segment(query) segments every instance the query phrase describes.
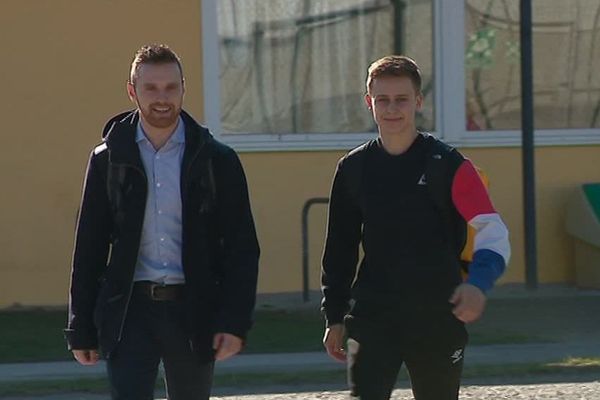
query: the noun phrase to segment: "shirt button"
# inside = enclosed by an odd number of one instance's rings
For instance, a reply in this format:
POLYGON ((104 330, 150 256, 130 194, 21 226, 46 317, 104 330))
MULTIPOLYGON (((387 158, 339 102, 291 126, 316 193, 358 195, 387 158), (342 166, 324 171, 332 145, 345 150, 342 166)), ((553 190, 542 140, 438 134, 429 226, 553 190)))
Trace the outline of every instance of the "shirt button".
POLYGON ((161 183, 157 183, 156 186, 160 188, 161 187, 161 183))
POLYGON ((160 159, 160 155, 156 155, 156 159, 160 159))
POLYGON ((167 262, 163 262, 163 266, 167 267, 165 266, 167 266, 167 262))
POLYGON ((163 213, 162 210, 158 210, 158 214, 162 214, 163 213))
POLYGON ((160 241, 163 242, 164 242, 165 238, 160 238, 160 241))

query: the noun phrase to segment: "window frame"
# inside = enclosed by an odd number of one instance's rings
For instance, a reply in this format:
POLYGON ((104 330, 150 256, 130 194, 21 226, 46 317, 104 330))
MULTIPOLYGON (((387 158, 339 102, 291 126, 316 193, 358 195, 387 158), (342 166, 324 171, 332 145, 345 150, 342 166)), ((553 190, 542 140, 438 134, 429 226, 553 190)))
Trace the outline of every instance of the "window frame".
MULTIPOLYGON (((466 130, 466 93, 465 62, 464 58, 465 50, 464 40, 448 41, 442 45, 446 51, 444 61, 444 86, 442 96, 444 109, 448 116, 444 121, 443 138, 449 143, 458 147, 520 147, 522 143, 522 131, 517 129, 513 130, 492 130, 472 131, 466 130), (459 93, 458 99, 454 98, 449 93, 459 93)), ((591 144, 600 144, 600 128, 566 128, 562 129, 534 129, 534 139, 536 145, 552 146, 591 144)), ((444 0, 443 11, 445 18, 442 27, 444 38, 465 37, 465 0, 444 0)))
MULTIPOLYGON (((433 134, 444 139, 449 144, 460 147, 517 147, 521 145, 521 130, 499 130, 467 131, 466 126, 465 45, 464 40, 453 40, 465 37, 465 0, 432 0, 433 28, 432 36, 433 44, 435 124, 436 128, 433 134)), ((218 139, 240 151, 276 151, 333 150, 350 149, 376 136, 376 132, 352 133, 288 133, 282 134, 232 133, 222 134, 221 130, 219 69, 218 26, 217 0, 201 0, 202 18, 203 97, 205 124, 218 139)), ((535 129, 535 141, 537 145, 563 145, 600 144, 600 129, 588 128, 579 129, 535 129)))

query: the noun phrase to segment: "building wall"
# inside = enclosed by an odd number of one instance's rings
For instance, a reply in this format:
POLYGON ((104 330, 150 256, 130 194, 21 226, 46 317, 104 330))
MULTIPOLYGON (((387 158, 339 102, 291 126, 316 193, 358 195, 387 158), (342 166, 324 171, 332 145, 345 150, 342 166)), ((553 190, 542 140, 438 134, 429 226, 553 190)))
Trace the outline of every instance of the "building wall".
MULTIPOLYGON (((3 278, 0 282, 0 308, 15 305, 59 305, 66 304, 74 226, 86 160, 90 150, 99 141, 102 125, 111 115, 131 107, 124 90, 132 53, 143 44, 154 41, 168 43, 182 56, 186 77, 186 108, 202 121, 202 69, 199 0, 140 0, 91 2, 60 0, 3 0, 0 16, 0 35, 4 42, 1 81, 4 95, 0 100, 3 141, 0 151, 0 174, 4 187, 0 211, 0 268, 3 278)), ((301 209, 308 198, 327 196, 336 161, 344 152, 268 152, 243 154, 262 251, 259 291, 263 293, 301 291, 301 209)), ((589 166, 600 165, 598 146, 540 147, 537 152, 539 277, 542 283, 574 281, 572 241, 564 234, 563 221, 565 202, 576 185, 588 181, 600 181, 600 170, 589 166)), ((520 150, 513 148, 465 149, 465 152, 490 175, 492 197, 510 228, 514 253, 512 262, 502 282, 523 282, 524 270, 520 150)), ((310 281, 312 290, 318 288, 318 273, 325 228, 326 206, 316 205, 310 210, 310 281)))
POLYGON ((2 0, 0 15, 0 35, 2 42, 0 116, 2 135, 0 150, 0 174, 3 184, 0 214, 0 268, 2 275, 0 286, 0 308, 16 303, 53 305, 66 303, 74 225, 85 165, 90 149, 99 142, 102 126, 110 116, 131 107, 125 89, 129 65, 135 51, 147 42, 164 42, 173 47, 184 60, 187 79, 186 105, 191 112, 201 116, 202 102, 201 69, 200 2, 196 0, 132 0, 122 1, 22 0, 2 0))
MULTIPOLYGON (((242 156, 249 179, 254 210, 262 248, 260 292, 300 291, 302 286, 301 263, 301 232, 300 223, 302 206, 309 198, 328 196, 329 187, 337 159, 342 156, 344 152, 310 152, 306 153, 247 153, 242 156)), ((546 147, 536 149, 538 264, 539 283, 570 283, 574 282, 573 245, 571 238, 565 233, 564 220, 566 203, 578 185, 585 182, 600 181, 600 170, 592 167, 600 162, 600 148, 596 146, 546 147)), ((525 270, 521 152, 519 148, 495 148, 475 149, 462 149, 463 153, 486 171, 491 180, 490 191, 493 202, 505 221, 510 231, 513 254, 511 262, 500 283, 524 283, 525 270)), ((311 289, 318 289, 318 279, 326 221, 326 206, 316 205, 311 208, 309 216, 309 245, 310 267, 309 272, 311 289)))

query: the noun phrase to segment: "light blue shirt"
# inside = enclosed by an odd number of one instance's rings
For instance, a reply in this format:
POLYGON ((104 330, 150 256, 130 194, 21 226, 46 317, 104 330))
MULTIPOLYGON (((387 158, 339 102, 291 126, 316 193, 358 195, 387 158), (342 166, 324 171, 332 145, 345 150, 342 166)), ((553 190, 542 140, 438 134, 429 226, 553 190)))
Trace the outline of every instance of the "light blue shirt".
POLYGON ((137 123, 136 140, 148 180, 148 192, 140 245, 134 276, 134 281, 146 280, 164 284, 179 284, 185 282, 182 265, 182 211, 180 181, 181 164, 185 146, 185 129, 183 121, 180 117, 175 131, 166 143, 157 152, 147 138, 140 122, 137 123))

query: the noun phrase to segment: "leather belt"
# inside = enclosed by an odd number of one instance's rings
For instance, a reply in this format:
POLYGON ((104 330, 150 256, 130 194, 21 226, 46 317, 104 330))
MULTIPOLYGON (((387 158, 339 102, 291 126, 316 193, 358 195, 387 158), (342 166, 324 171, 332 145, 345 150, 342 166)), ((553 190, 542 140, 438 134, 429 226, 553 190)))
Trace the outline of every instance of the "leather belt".
POLYGON ((174 301, 183 298, 184 294, 184 285, 182 284, 169 285, 161 284, 149 281, 139 281, 134 283, 134 293, 142 294, 154 301, 174 301))

